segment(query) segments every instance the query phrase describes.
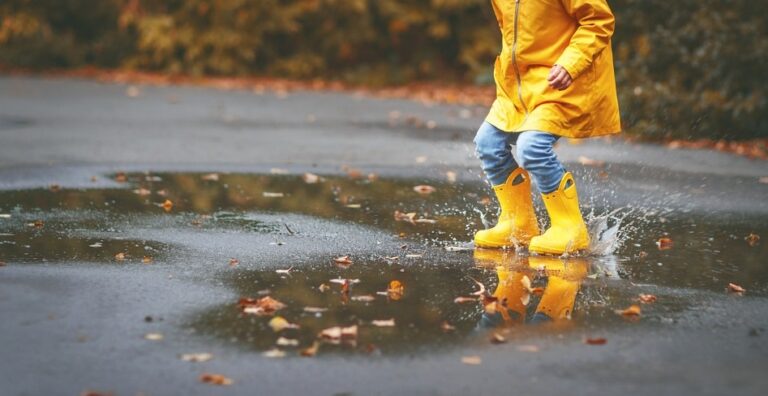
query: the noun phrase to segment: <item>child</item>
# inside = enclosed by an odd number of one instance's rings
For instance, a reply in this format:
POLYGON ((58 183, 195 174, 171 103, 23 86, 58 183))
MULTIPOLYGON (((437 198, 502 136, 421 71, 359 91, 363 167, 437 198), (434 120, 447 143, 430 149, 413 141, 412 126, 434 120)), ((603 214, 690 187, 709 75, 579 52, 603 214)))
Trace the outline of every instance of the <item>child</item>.
POLYGON ((502 35, 502 49, 494 68, 497 98, 474 140, 482 166, 499 200, 501 212, 497 225, 491 229, 479 231, 475 236, 475 246, 487 248, 502 248, 528 245, 531 252, 546 254, 561 254, 586 249, 589 244, 589 236, 579 208, 575 182, 556 157, 552 147, 560 137, 581 138, 619 133, 620 124, 610 41, 614 28, 614 18, 606 0, 491 0, 502 35), (541 192, 552 226, 541 235, 533 209, 530 188, 531 178, 541 192), (511 152, 511 145, 516 146, 516 161, 511 152))

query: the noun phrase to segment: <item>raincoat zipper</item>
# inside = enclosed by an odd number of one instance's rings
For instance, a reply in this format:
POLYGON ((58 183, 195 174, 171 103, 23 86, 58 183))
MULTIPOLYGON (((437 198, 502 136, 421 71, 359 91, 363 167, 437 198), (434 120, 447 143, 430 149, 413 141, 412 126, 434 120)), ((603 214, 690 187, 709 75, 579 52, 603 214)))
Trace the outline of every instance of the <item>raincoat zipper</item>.
POLYGON ((525 113, 525 116, 527 119, 529 111, 523 99, 522 92, 522 84, 521 77, 519 69, 517 62, 516 55, 518 35, 518 20, 520 4, 520 0, 516 0, 515 3, 514 26, 514 36, 512 50, 512 61, 516 76, 517 82, 517 89, 518 97, 524 109, 525 113))

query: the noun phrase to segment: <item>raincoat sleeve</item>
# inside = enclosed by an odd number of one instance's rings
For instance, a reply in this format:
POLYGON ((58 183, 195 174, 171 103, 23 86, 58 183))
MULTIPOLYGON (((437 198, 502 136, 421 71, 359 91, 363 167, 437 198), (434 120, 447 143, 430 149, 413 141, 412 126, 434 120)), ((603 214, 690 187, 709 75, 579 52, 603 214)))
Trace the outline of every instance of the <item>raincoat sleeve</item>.
POLYGON ((614 31, 615 21, 613 14, 606 0, 560 0, 566 12, 576 20, 579 26, 573 35, 568 46, 556 63, 566 69, 574 80, 580 75, 591 65, 595 58, 604 48, 610 44, 610 39, 614 31))

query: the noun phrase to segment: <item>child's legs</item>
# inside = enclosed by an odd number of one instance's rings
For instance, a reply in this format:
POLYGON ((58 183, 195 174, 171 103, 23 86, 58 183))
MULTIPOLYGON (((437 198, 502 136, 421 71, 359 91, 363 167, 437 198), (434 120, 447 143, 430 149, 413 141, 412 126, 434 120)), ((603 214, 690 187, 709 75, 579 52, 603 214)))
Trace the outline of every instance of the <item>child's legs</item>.
POLYGON ((566 170, 558 159, 554 151, 553 146, 559 137, 549 133, 538 131, 527 131, 519 134, 516 145, 516 154, 521 167, 528 172, 542 194, 547 194, 557 190, 566 170))
POLYGON ((518 134, 505 132, 500 130, 485 121, 479 129, 474 140, 476 147, 476 154, 481 161, 483 170, 493 186, 504 184, 512 171, 516 169, 518 165, 513 158, 510 145, 513 143, 518 134))

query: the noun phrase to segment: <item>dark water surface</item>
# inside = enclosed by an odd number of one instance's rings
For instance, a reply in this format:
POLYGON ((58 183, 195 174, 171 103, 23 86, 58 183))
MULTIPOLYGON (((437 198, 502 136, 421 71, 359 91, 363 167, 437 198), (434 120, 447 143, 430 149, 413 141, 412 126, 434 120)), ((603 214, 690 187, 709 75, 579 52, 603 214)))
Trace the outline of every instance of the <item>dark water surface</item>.
POLYGON ((175 268, 207 268, 205 276, 243 297, 260 298, 268 295, 286 305, 275 314, 299 327, 275 332, 268 324, 273 317, 244 313, 236 299, 189 315, 183 330, 255 351, 271 350, 279 337, 298 341, 298 349, 311 345, 324 328, 357 325, 357 337, 323 344, 324 352, 406 354, 486 341, 492 333, 523 342, 530 334, 601 333, 618 326, 660 326, 671 323, 715 299, 765 297, 768 293, 768 242, 747 240, 750 234, 768 237, 768 219, 721 214, 678 214, 660 207, 612 208, 590 203, 590 226, 606 240, 588 256, 564 258, 538 257, 520 253, 487 250, 447 251, 446 247, 465 247, 475 230, 482 227, 481 215, 492 219, 496 210, 487 188, 479 184, 433 183, 436 192, 422 195, 413 190, 419 182, 358 176, 352 170, 352 177, 323 177, 309 184, 301 176, 228 174, 204 177, 200 174, 127 174, 126 188, 73 190, 45 189, 0 192, 0 259, 10 266, 60 262, 81 265, 128 266, 154 265, 175 268), (338 247, 335 255, 262 255, 262 251, 293 242, 296 237, 318 238, 338 247), (248 260, 228 264, 229 252, 206 247, 233 244, 237 237, 272 237, 271 247, 254 244, 248 260), (478 280, 494 299, 456 303, 456 297, 474 297, 478 280), (280 214, 299 214, 310 224, 316 219, 331 220, 306 229, 305 224, 278 220, 280 214), (642 307, 641 319, 616 314, 634 303, 642 307), (360 224, 354 235, 335 232, 333 224, 360 224), (747 288, 746 296, 731 295, 724 290, 730 282, 747 288), (415 224, 396 220, 394 212, 414 213, 415 224), (659 299, 653 304, 639 304, 638 294, 653 294, 659 299), (203 241, 197 252, 176 240, 190 240, 203 241), (335 264, 334 257, 350 254, 352 265, 335 264), (358 280, 346 291, 334 279, 358 280), (402 293, 387 292, 393 280, 403 285, 402 293), (377 327, 373 321, 394 319, 394 327, 377 327), (670 238, 671 248, 661 249, 656 245, 660 238, 670 238), (350 242, 349 250, 344 249, 346 239, 369 241, 363 244, 350 242), (166 199, 173 203, 167 211, 161 205, 166 199), (620 222, 617 235, 609 228, 620 222))

